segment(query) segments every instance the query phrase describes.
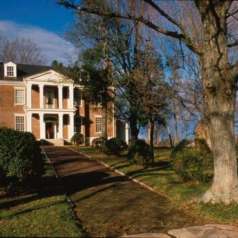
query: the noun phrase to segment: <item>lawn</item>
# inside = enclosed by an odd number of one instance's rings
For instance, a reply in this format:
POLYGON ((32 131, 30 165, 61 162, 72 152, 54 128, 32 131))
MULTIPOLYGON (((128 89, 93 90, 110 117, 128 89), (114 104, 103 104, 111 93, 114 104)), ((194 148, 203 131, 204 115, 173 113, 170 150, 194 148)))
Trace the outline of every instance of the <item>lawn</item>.
POLYGON ((152 192, 133 182, 126 177, 119 175, 96 161, 88 159, 66 148, 47 148, 46 152, 54 165, 68 194, 74 203, 74 210, 86 231, 92 237, 119 237, 128 234, 133 234, 157 232, 164 232, 169 230, 186 226, 201 225, 205 223, 205 220, 199 217, 188 214, 183 209, 179 209, 177 206, 164 196, 152 192))
POLYGON ((80 225, 76 224, 75 220, 73 217, 72 211, 67 201, 59 182, 55 177, 53 169, 50 164, 46 163, 46 171, 40 188, 36 191, 19 195, 14 197, 5 197, 0 198, 0 236, 9 236, 7 237, 17 236, 46 237, 44 236, 53 237, 79 237, 83 235, 83 231, 80 225))
POLYGON ((112 155, 107 155, 90 147, 81 147, 79 151, 92 157, 92 159, 100 160, 111 166, 113 168, 123 172, 127 175, 151 186, 159 193, 165 196, 179 207, 184 209, 191 214, 201 217, 211 222, 226 223, 237 225, 238 223, 238 205, 232 205, 228 206, 220 205, 206 205, 199 203, 199 199, 211 184, 194 182, 183 182, 180 178, 174 171, 171 165, 170 153, 170 149, 160 149, 156 150, 156 155, 155 164, 153 167, 143 168, 143 166, 129 162, 124 155, 120 157, 112 155))

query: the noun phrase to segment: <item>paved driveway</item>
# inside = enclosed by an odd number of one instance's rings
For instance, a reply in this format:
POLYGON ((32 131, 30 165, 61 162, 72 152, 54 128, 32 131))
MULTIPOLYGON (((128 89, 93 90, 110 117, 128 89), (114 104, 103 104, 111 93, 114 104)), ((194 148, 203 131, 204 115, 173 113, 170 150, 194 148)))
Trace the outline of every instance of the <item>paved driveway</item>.
POLYGON ((125 177, 115 173, 94 160, 89 160, 84 156, 65 147, 45 147, 45 151, 52 162, 64 186, 65 190, 71 198, 75 205, 75 211, 80 221, 91 236, 119 236, 119 235, 166 231, 172 228, 177 228, 192 225, 202 224, 197 219, 176 208, 168 199, 152 192, 129 180, 125 177))

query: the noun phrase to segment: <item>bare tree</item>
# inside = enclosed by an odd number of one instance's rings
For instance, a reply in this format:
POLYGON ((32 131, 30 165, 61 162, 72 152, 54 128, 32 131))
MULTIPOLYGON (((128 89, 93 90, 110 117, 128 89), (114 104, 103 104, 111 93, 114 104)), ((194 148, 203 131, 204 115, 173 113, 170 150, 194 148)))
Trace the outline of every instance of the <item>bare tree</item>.
POLYGON ((164 66, 162 63, 160 55, 156 51, 150 40, 145 43, 144 49, 138 53, 138 63, 137 67, 133 71, 133 75, 135 83, 134 89, 137 93, 137 97, 140 103, 141 113, 144 118, 144 122, 150 127, 149 134, 149 140, 152 153, 152 158, 154 161, 154 140, 155 128, 156 124, 165 126, 168 118, 169 112, 169 108, 170 100, 173 94, 172 89, 166 81, 164 75, 164 66))
POLYGON ((236 20, 238 12, 237 2, 233 0, 203 0, 181 1, 171 1, 162 2, 162 7, 160 1, 147 0, 115 1, 111 0, 111 9, 103 8, 103 3, 95 7, 94 1, 87 0, 77 4, 73 1, 67 0, 60 0, 65 6, 74 9, 78 12, 85 12, 110 17, 129 19, 135 20, 142 23, 146 26, 162 35, 173 38, 179 41, 189 49, 193 53, 197 55, 201 66, 201 75, 203 87, 204 105, 206 109, 204 116, 208 125, 211 139, 211 145, 214 158, 214 176, 211 188, 207 191, 203 197, 203 201, 216 203, 221 202, 228 204, 234 201, 238 202, 238 187, 237 166, 235 145, 234 126, 235 99, 236 93, 237 64, 231 64, 228 53, 230 47, 236 47, 238 43, 236 36, 237 30, 233 25, 236 20), (132 4, 138 9, 144 3, 147 7, 147 11, 142 14, 137 10, 132 12, 128 6, 132 4))
POLYGON ((41 51, 35 43, 29 39, 22 38, 18 38, 14 40, 2 39, 0 45, 0 60, 4 62, 11 61, 18 63, 27 64, 41 64, 45 61, 43 61, 43 57, 41 53, 41 51))

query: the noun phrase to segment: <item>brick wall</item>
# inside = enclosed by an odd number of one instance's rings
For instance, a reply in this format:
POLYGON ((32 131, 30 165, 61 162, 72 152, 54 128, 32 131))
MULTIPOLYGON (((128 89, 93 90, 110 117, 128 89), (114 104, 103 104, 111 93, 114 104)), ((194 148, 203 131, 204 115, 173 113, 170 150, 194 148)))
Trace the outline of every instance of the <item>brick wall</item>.
POLYGON ((11 128, 15 128, 15 120, 14 113, 20 113, 18 114, 24 113, 24 110, 22 105, 14 105, 14 86, 12 85, 0 85, 0 124, 1 126, 5 126, 11 128))
POLYGON ((33 85, 32 88, 32 107, 34 108, 38 108, 40 107, 39 92, 39 87, 37 85, 33 85))
POLYGON ((32 132, 36 138, 37 139, 41 138, 40 137, 40 126, 39 115, 37 114, 33 114, 32 117, 32 132))
MULTIPOLYGON (((85 106, 80 108, 80 114, 89 118, 88 122, 85 126, 85 136, 88 137, 100 137, 104 135, 101 133, 97 133, 96 130, 96 117, 104 117, 104 115, 103 108, 99 106, 85 104, 85 106)), ((108 120, 107 129, 108 137, 113 137, 113 129, 115 128, 115 124, 113 127, 113 123, 115 123, 111 112, 112 104, 109 104, 108 107, 108 120)))

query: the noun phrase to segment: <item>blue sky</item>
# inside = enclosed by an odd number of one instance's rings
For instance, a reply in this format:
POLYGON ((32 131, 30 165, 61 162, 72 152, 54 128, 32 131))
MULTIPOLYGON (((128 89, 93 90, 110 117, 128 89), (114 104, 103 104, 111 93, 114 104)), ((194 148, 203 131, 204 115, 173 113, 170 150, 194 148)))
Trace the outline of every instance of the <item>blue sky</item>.
POLYGON ((56 0, 0 0, 0 7, 1 11, 0 18, 0 35, 12 39, 19 37, 29 38, 37 44, 41 49, 46 60, 46 64, 49 64, 53 59, 57 59, 66 63, 72 61, 75 56, 75 50, 71 43, 67 42, 64 38, 65 34, 69 29, 72 24, 74 19, 74 15, 72 11, 64 8, 56 3, 56 0))

